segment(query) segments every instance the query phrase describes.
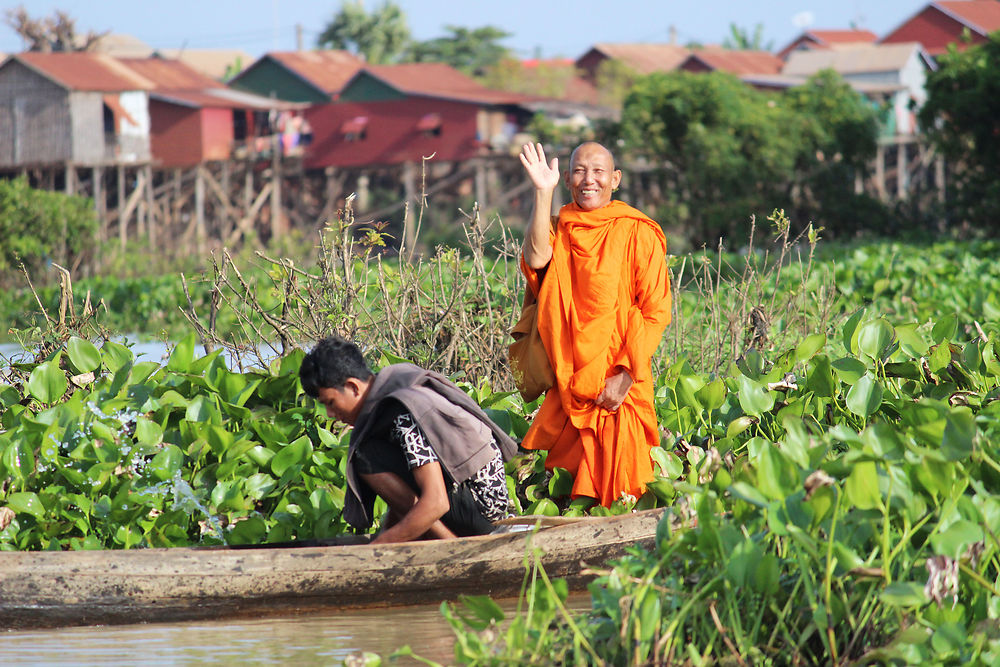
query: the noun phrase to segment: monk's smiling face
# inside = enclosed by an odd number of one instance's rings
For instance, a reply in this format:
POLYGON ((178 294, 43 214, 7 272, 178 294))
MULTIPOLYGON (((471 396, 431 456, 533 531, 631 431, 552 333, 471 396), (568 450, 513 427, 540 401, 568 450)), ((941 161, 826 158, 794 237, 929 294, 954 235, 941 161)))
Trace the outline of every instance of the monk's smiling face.
POLYGON ((566 182, 574 201, 581 209, 589 211, 603 207, 611 201, 612 193, 619 185, 622 175, 615 167, 612 155, 606 148, 596 142, 587 142, 577 147, 571 157, 569 170, 566 174, 566 182))

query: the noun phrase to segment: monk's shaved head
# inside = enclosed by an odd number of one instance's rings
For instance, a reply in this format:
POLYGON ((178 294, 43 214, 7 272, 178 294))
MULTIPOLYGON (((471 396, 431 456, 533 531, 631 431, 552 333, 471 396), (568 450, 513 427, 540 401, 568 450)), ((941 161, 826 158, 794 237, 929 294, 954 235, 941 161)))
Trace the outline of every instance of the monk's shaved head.
POLYGON ((574 203, 584 210, 595 210, 608 204, 611 200, 612 194, 619 185, 622 175, 620 171, 615 168, 614 157, 607 148, 597 142, 585 142, 577 147, 571 155, 569 169, 565 175, 566 184, 573 198, 574 203))
POLYGON ((576 147, 572 153, 570 159, 570 169, 572 169, 576 161, 578 153, 598 150, 606 154, 611 163, 612 170, 615 170, 615 160, 612 152, 599 142, 585 142, 576 147))

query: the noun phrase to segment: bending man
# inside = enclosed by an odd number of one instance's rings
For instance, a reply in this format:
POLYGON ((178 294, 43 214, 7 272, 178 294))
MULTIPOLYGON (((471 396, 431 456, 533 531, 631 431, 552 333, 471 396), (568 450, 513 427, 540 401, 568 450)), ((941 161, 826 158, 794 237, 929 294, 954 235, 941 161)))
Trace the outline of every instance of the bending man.
POLYGON ((445 538, 488 533, 493 529, 492 522, 509 515, 509 501, 503 463, 517 453, 517 444, 491 420, 468 395, 442 376, 407 363, 388 365, 376 375, 370 371, 356 345, 336 336, 321 341, 304 357, 299 376, 305 392, 325 405, 328 416, 355 427, 351 433, 346 470, 348 487, 342 517, 359 530, 372 526, 375 495, 382 497, 390 507, 382 530, 371 543, 398 542, 424 538, 445 538))
POLYGON ((593 497, 606 507, 626 494, 637 498, 653 476, 650 448, 660 444, 653 399, 651 360, 671 315, 671 294, 665 258, 666 240, 658 224, 636 209, 611 198, 622 178, 608 149, 590 141, 574 149, 564 179, 574 201, 562 207, 554 230, 550 216, 554 191, 561 179, 557 157, 546 163, 542 145, 525 145, 519 157, 535 188, 534 211, 524 238, 521 267, 538 302, 538 329, 556 378, 521 445, 528 449, 548 449, 546 466, 567 468, 574 476, 573 497, 593 497))

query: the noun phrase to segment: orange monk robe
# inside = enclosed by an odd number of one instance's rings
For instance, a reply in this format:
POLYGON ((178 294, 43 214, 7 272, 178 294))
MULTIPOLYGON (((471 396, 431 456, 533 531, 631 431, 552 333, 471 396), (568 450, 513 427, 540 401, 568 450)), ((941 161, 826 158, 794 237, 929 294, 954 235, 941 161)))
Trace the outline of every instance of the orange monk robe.
POLYGON ((639 211, 617 200, 599 209, 584 212, 575 203, 562 207, 552 240, 553 254, 543 276, 520 261, 529 286, 538 298, 538 330, 553 367, 557 383, 548 392, 521 446, 530 449, 548 449, 546 467, 563 467, 574 474, 573 497, 589 496, 608 507, 624 493, 639 497, 654 474, 649 449, 659 444, 650 361, 671 318, 671 293, 665 257, 666 240, 659 226, 639 211), (596 406, 594 402, 604 387, 605 379, 624 368, 634 381, 621 407, 615 413, 596 406))

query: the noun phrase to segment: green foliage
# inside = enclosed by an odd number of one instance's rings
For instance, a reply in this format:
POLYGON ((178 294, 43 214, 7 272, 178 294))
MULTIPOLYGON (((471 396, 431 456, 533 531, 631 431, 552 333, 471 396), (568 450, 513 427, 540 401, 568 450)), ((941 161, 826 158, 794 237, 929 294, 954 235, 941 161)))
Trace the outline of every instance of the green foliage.
POLYGON ((773 51, 773 41, 764 42, 763 37, 763 24, 759 23, 755 25, 752 35, 747 29, 739 26, 734 23, 730 23, 729 32, 722 44, 725 49, 740 50, 773 51))
POLYGON ((0 247, 0 288, 8 289, 24 282, 19 268, 22 262, 30 275, 37 275, 51 262, 57 262, 69 268, 94 250, 98 224, 92 201, 85 198, 31 188, 26 177, 19 177, 12 180, 0 180, 0 238, 4 239, 0 247))
POLYGON ((939 58, 939 68, 928 73, 926 86, 928 99, 920 111, 920 123, 936 146, 954 165, 954 181, 948 184, 949 212, 958 221, 967 222, 986 230, 995 231, 1000 217, 1000 184, 996 177, 1000 170, 1000 136, 997 121, 1000 116, 1000 32, 993 32, 984 43, 959 51, 953 46, 939 58))
POLYGON ((405 15, 400 6, 391 0, 387 0, 370 12, 366 11, 361 1, 348 0, 343 3, 340 10, 324 28, 317 40, 317 46, 321 48, 348 50, 364 57, 365 61, 371 64, 387 64, 399 61, 410 42, 410 32, 405 15))
POLYGON ((545 655, 562 664, 833 664, 995 664, 1000 655, 995 613, 1000 606, 1000 546, 994 537, 1000 529, 1000 318, 977 327, 956 328, 951 316, 921 323, 897 323, 875 311, 861 309, 831 336, 814 337, 793 349, 747 360, 712 379, 679 362, 658 379, 657 402, 661 425, 668 429, 667 451, 655 457, 660 475, 650 491, 673 502, 650 552, 634 550, 591 583, 591 610, 573 615, 562 611, 548 586, 526 588, 521 611, 512 619, 491 620, 506 633, 456 608, 444 611, 458 637, 455 659, 465 664, 547 664, 545 655), (531 609, 538 600, 556 610, 543 615, 531 609))
POLYGON ((747 237, 747 212, 762 217, 775 208, 784 208, 794 220, 810 220, 831 230, 853 231, 873 220, 857 217, 858 197, 853 194, 854 169, 874 155, 877 123, 873 110, 833 72, 821 72, 804 85, 776 99, 752 89, 733 76, 722 73, 698 74, 674 72, 653 74, 639 80, 627 95, 620 127, 626 155, 657 165, 652 177, 659 179, 667 199, 657 218, 669 228, 682 229, 689 240, 714 245, 720 236, 733 236, 740 241, 747 237))
POLYGON ((543 61, 539 62, 534 66, 528 67, 517 58, 506 56, 495 61, 483 71, 479 79, 484 85, 490 88, 544 97, 561 98, 565 96, 568 84, 575 74, 575 68, 543 61))
POLYGON ((451 25, 445 25, 448 35, 413 44, 407 54, 406 59, 415 62, 442 62, 468 74, 479 74, 489 67, 495 65, 509 55, 509 49, 498 43, 511 34, 489 25, 473 29, 451 25))

